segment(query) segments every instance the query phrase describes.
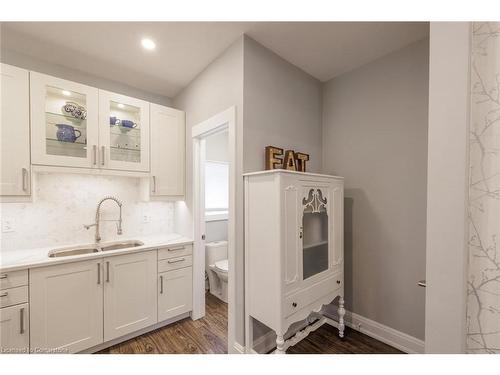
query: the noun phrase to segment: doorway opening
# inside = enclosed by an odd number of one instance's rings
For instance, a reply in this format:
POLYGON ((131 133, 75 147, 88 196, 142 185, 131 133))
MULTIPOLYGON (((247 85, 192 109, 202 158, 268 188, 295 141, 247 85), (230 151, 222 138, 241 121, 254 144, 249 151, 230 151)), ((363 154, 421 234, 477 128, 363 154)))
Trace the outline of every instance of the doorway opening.
POLYGON ((227 315, 227 346, 229 354, 235 352, 235 253, 236 227, 235 223, 236 211, 235 197, 236 183, 236 144, 235 111, 233 107, 193 127, 192 131, 193 151, 193 179, 194 183, 193 198, 194 229, 193 292, 193 319, 198 319, 208 314, 227 315))

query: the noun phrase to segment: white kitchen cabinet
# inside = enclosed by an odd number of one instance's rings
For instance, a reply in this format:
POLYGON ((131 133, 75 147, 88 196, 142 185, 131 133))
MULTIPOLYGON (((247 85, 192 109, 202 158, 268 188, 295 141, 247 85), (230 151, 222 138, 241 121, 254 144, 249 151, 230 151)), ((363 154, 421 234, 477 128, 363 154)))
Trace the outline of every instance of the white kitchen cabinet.
POLYGON ((0 347, 1 353, 8 354, 25 354, 29 353, 29 305, 25 303, 17 305, 3 308, 0 309, 0 347))
POLYGON ((104 258, 104 265, 105 274, 104 283, 104 341, 108 341, 157 323, 157 283, 156 279, 157 269, 157 252, 143 252, 104 258))
POLYGON ((103 342, 103 281, 102 262, 98 260, 91 260, 31 269, 29 282, 30 288, 30 318, 31 322, 30 345, 32 351, 50 351, 55 349, 60 352, 68 352, 72 353, 80 351, 103 342))
POLYGON ((98 137, 98 90, 92 87, 31 71, 30 75, 31 121, 31 147, 33 164, 54 166, 99 168, 98 151, 99 142, 98 137))
POLYGON ((150 194, 153 196, 183 196, 185 187, 185 112, 156 104, 150 104, 151 124, 151 171, 150 194))
POLYGON ((150 165, 150 151, 149 147, 150 139, 149 103, 139 99, 133 98, 99 89, 99 139, 100 167, 110 169, 148 172, 150 165))
POLYGON ((159 282, 158 299, 158 320, 161 321, 172 318, 178 315, 188 312, 192 310, 192 267, 188 267, 166 272, 163 272, 158 275, 159 282))
POLYGON ((0 111, 1 115, 0 124, 0 196, 29 196, 31 189, 30 146, 29 101, 29 71, 5 64, 0 64, 0 95, 1 106, 0 111))
MULTIPOLYGON (((343 228, 343 178, 339 177, 281 170, 245 174, 245 244, 246 344, 249 351, 253 346, 253 321, 257 320, 274 330, 277 335, 277 353, 284 353, 287 347, 294 344, 304 336, 304 332, 286 340, 285 335, 292 324, 306 320, 309 324, 319 318, 314 314, 321 310, 323 305, 328 304, 338 297, 339 309, 339 335, 343 337, 344 326, 343 317, 344 313, 343 228)), ((307 328, 308 332, 316 328, 326 320, 322 317, 318 322, 307 328)))

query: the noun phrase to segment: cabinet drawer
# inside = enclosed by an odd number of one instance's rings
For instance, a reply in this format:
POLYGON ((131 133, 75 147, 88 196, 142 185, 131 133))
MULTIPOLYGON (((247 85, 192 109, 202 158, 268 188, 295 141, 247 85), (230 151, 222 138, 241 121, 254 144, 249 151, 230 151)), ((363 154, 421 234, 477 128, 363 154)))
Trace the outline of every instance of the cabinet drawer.
POLYGON ((28 286, 23 286, 19 287, 2 290, 0 292, 0 307, 5 307, 14 305, 22 303, 28 302, 28 286))
POLYGON ((192 253, 192 245, 188 244, 190 245, 183 245, 175 246, 164 248, 158 250, 158 260, 160 260, 191 255, 192 253))
POLYGON ((15 287, 26 285, 28 284, 28 270, 23 270, 19 271, 9 272, 4 273, 0 272, 0 289, 14 288, 15 287))
POLYGON ((317 300, 341 288, 343 280, 343 273, 338 273, 307 287, 285 298, 284 305, 284 315, 287 317, 300 310, 317 300))
POLYGON ((188 255, 190 256, 186 256, 174 258, 158 261, 158 273, 169 271, 182 268, 187 267, 192 265, 192 256, 188 255))

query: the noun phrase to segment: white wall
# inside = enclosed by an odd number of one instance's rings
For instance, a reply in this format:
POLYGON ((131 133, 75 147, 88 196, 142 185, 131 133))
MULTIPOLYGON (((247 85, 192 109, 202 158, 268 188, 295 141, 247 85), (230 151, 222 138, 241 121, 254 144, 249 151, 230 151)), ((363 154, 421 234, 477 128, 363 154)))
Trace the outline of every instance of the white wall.
POLYGON ((315 172, 321 172, 321 85, 319 81, 264 47, 249 37, 245 37, 244 60, 244 171, 249 172, 264 170, 264 148, 269 145, 310 154, 310 161, 308 165, 308 171, 315 172))
POLYGON ((445 22, 432 22, 430 29, 430 73, 429 106, 428 167, 427 203, 427 268, 425 349, 427 353, 462 353, 465 349, 466 263, 466 212, 468 175, 467 170, 469 119, 469 74, 470 28, 469 23, 445 22))
MULTIPOLYGON (((34 203, 0 203, 1 220, 10 220, 14 227, 14 232, 1 234, 1 251, 12 251, 23 249, 94 242, 95 227, 87 231, 82 225, 95 223, 95 214, 98 201, 108 195, 115 196, 123 202, 123 236, 117 236, 115 222, 101 221, 101 232, 103 241, 143 235, 156 235, 173 233, 174 204, 170 202, 153 201, 149 202, 141 201, 140 180, 135 178, 108 176, 97 176, 78 174, 36 174, 34 178, 34 203), (149 223, 142 223, 145 215, 149 217, 149 223)), ((118 207, 112 202, 105 202, 102 207, 102 218, 114 220, 118 217, 118 207)))
POLYGON ((425 277, 427 139, 428 90, 428 41, 424 39, 331 80, 323 86, 323 173, 345 176, 345 297, 347 310, 420 339, 424 339, 424 319, 425 291, 415 284, 425 277))
MULTIPOLYGON (((221 162, 229 162, 229 157, 228 132, 224 131, 211 135, 206 138, 205 148, 206 156, 206 160, 221 162)), ((220 220, 216 220, 206 221, 205 226, 206 242, 219 241, 228 239, 228 219, 222 219, 220 220)), ((229 184, 229 181, 224 182, 229 184)))

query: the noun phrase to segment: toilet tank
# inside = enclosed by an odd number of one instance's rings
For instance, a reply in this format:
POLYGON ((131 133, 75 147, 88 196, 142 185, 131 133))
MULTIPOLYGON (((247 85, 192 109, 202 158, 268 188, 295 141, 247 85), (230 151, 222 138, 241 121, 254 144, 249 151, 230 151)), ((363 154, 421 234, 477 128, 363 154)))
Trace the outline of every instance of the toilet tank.
POLYGON ((206 243, 206 264, 207 266, 215 264, 216 261, 223 260, 228 258, 227 245, 227 241, 217 241, 213 242, 206 243))

